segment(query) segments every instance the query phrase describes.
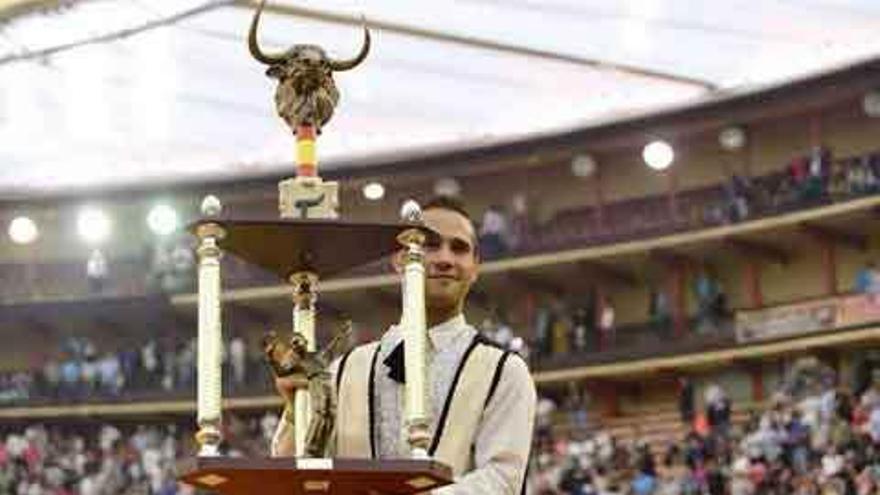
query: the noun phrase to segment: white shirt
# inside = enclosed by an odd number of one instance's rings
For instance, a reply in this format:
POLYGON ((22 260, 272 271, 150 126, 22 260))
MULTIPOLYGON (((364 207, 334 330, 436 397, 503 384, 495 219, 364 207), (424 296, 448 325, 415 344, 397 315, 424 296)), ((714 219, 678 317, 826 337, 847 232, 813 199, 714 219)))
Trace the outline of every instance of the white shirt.
POLYGON ((538 421, 541 426, 547 426, 549 427, 552 421, 552 415, 556 408, 555 403, 550 399, 546 397, 542 397, 538 402, 537 407, 537 415, 538 421))
POLYGON ((235 366, 244 366, 246 358, 246 354, 245 343, 243 339, 239 337, 237 337, 231 341, 229 345, 229 352, 231 363, 235 366))
POLYGON ((873 441, 876 443, 880 442, 880 407, 874 406, 870 414, 869 419, 869 433, 873 441))
POLYGON ((613 328, 615 317, 615 312, 613 307, 606 304, 602 311, 600 323, 600 327, 604 330, 609 330, 613 328))
POLYGON ((495 338, 496 342, 506 348, 509 348, 512 341, 514 337, 514 333, 510 327, 504 324, 500 324, 495 333, 495 338))
MULTIPOLYGON (((402 329, 398 326, 392 326, 381 338, 375 374, 374 400, 378 414, 374 440, 379 456, 385 458, 409 457, 409 448, 402 436, 402 420, 401 416, 404 386, 388 377, 388 369, 383 362, 403 338, 402 329)), ((428 332, 430 342, 427 363, 427 380, 431 402, 432 434, 436 429, 437 423, 459 362, 476 334, 476 330, 468 325, 461 314, 443 323, 430 328, 428 332)))
MULTIPOLYGON (((475 469, 457 479, 453 485, 433 490, 433 495, 498 494, 519 495, 523 483, 530 450, 537 395, 527 367, 519 358, 507 360, 493 398, 484 410, 483 421, 474 440, 475 469)), ((429 329, 428 373, 432 411, 432 435, 437 427, 437 422, 456 371, 464 354, 477 332, 472 326, 468 325, 461 314, 429 329)), ((401 418, 403 385, 390 379, 382 362, 402 338, 401 330, 396 326, 389 329, 381 340, 376 372, 375 401, 380 412, 376 429, 379 457, 408 457, 407 445, 401 434, 401 418)))
POLYGON ((102 383, 106 386, 114 384, 119 377, 119 369, 120 367, 118 358, 112 355, 108 355, 101 360, 98 366, 102 383))
POLYGON ((88 277, 95 278, 102 278, 106 277, 108 270, 106 260, 100 250, 94 250, 88 260, 86 269, 88 277))
POLYGON ((488 235, 492 234, 503 235, 507 233, 507 225, 505 217, 500 212, 493 210, 487 210, 484 215, 480 232, 481 235, 488 235))

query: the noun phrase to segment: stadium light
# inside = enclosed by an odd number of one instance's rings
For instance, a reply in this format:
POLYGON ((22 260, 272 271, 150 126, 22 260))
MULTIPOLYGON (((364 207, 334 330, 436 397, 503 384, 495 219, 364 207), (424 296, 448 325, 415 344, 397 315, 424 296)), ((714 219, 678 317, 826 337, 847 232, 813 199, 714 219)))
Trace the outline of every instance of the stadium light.
POLYGON ((167 236, 176 230, 178 226, 178 216, 176 211, 170 206, 166 204, 160 204, 153 207, 149 212, 146 220, 149 227, 154 234, 161 236, 167 236))
POLYGON ((39 234, 37 227, 34 221, 28 217, 24 216, 20 216, 13 219, 9 224, 8 233, 13 242, 17 244, 24 245, 30 244, 36 240, 39 234))
POLYGON ((719 132, 718 138, 719 144, 724 151, 737 151, 742 149, 746 145, 747 139, 746 133, 744 129, 733 125, 732 127, 728 127, 719 132))
POLYGON ((111 222, 109 217, 101 210, 96 208, 88 207, 80 211, 77 222, 78 231, 83 240, 88 243, 94 245, 100 244, 108 238, 111 230, 111 222))
POLYGON ((363 187, 362 192, 365 198, 369 200, 379 200, 383 198, 385 194, 385 190, 384 186, 380 183, 376 182, 370 182, 363 187))
POLYGON ((437 180, 434 185, 434 193, 438 196, 443 196, 454 197, 459 195, 461 191, 461 187, 458 181, 452 177, 445 177, 437 180))
POLYGON ((670 166, 674 159, 674 151, 671 145, 666 142, 661 140, 657 140, 646 145, 643 150, 642 156, 647 166, 655 170, 664 170, 670 166))
POLYGON ((580 178, 588 178, 595 173, 597 166, 595 158, 588 154, 579 154, 574 156, 571 162, 571 171, 574 176, 580 178))
POLYGON ((880 89, 876 89, 866 93, 863 98, 862 105, 864 111, 867 116, 877 118, 875 117, 880 117, 880 89))

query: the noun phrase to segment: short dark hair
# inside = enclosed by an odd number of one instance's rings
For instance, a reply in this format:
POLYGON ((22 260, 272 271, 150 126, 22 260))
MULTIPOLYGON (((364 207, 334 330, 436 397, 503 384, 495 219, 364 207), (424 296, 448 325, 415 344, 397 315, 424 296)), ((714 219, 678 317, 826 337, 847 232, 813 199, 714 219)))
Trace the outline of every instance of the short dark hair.
POLYGON ((443 195, 439 195, 428 199, 422 207, 422 211, 426 211, 430 209, 444 209, 453 211, 463 216, 475 227, 474 222, 465 208, 464 203, 459 199, 449 196, 443 195))

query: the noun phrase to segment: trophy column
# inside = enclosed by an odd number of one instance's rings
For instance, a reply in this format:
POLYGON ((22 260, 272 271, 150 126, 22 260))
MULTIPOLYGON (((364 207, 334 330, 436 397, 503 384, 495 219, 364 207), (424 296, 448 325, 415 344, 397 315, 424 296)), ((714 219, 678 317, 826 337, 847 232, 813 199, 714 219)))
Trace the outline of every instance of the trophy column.
MULTIPOLYGON (((221 287, 220 259, 222 254, 217 242, 225 236, 225 231, 219 224, 208 221, 198 226, 196 232, 199 239, 197 254, 199 258, 198 275, 198 346, 197 364, 198 368, 197 381, 197 422, 200 429, 195 436, 200 448, 199 456, 219 456, 219 445, 222 439, 221 427, 222 423, 221 407, 222 387, 222 340, 220 295, 221 287)), ((206 217, 216 217, 221 212, 221 202, 214 196, 208 196, 202 201, 201 212, 206 217)))
MULTIPOLYGON (((281 218, 298 219, 338 219, 338 184, 334 182, 326 182, 319 178, 316 148, 316 127, 306 122, 296 127, 296 156, 297 172, 296 176, 279 182, 279 210, 281 218)), ((316 348, 315 324, 318 274, 307 271, 293 273, 288 280, 292 286, 293 312, 293 331, 304 336, 307 342, 309 352, 314 352, 316 348)), ((311 419, 311 405, 308 391, 300 389, 295 392, 294 403, 294 425, 295 453, 298 458, 306 455, 306 437, 311 419)))
MULTIPOLYGON (((316 274, 309 272, 300 272, 290 276, 290 282, 293 286, 293 330, 306 338, 308 352, 315 352, 317 348, 315 330, 315 303, 317 298, 316 287, 318 279, 316 274)), ((296 389, 294 397, 294 429, 295 455, 303 458, 306 454, 306 438, 311 420, 311 403, 309 391, 305 389, 296 389)))
MULTIPOLYGON (((405 393, 404 425, 406 438, 410 446, 412 457, 416 459, 427 459, 430 440, 430 421, 427 396, 428 382, 426 366, 428 341, 426 324, 424 251, 425 235, 421 229, 413 228, 403 231, 398 237, 398 242, 404 247, 404 275, 402 285, 402 310, 401 323, 404 330, 405 393)), ((404 221, 414 225, 422 224, 420 206, 414 201, 410 200, 404 204, 401 214, 404 221)))

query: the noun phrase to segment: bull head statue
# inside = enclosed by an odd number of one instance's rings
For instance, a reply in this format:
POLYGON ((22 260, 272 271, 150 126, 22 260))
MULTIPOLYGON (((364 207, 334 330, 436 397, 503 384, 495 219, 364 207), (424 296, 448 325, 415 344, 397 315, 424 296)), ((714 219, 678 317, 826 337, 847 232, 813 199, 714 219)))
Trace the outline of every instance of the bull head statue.
POLYGON ((323 49, 317 45, 301 44, 294 45, 281 54, 267 54, 261 49, 257 40, 257 33, 260 16, 265 4, 265 0, 261 0, 252 20, 249 32, 248 41, 250 53, 256 60, 269 66, 265 74, 279 81, 275 95, 276 109, 279 115, 291 128, 295 133, 298 127, 305 124, 313 125, 318 132, 331 118, 340 95, 333 79, 333 72, 350 70, 360 64, 367 56, 371 43, 369 30, 364 24, 364 41, 359 54, 350 60, 335 60, 329 57, 323 49))

